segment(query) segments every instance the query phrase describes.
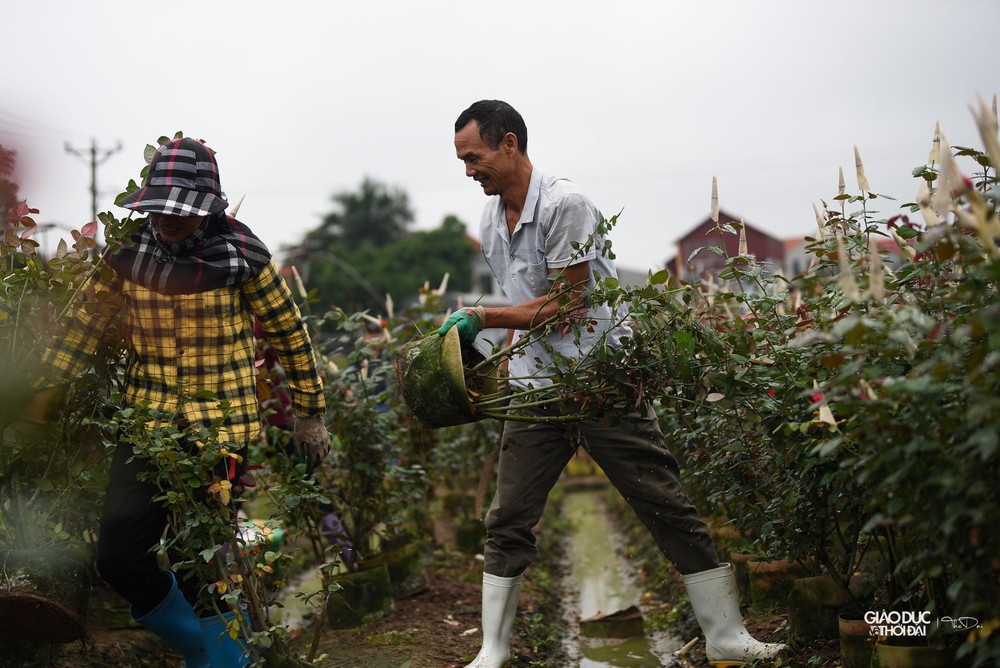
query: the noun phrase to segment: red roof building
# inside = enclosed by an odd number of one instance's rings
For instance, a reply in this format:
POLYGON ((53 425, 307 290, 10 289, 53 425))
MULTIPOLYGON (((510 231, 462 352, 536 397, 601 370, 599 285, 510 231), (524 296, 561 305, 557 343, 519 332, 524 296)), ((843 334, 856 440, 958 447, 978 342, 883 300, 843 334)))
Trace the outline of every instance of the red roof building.
POLYGON ((720 210, 718 226, 709 216, 677 241, 677 255, 666 262, 666 268, 684 281, 693 281, 706 276, 717 276, 724 269, 727 258, 737 256, 739 252, 739 224, 745 228, 748 252, 756 257, 757 262, 770 264, 773 271, 784 272, 785 242, 750 224, 735 218, 720 210), (718 228, 733 225, 737 233, 723 232, 718 228), (720 248, 725 250, 724 257, 708 249, 712 247, 720 248))

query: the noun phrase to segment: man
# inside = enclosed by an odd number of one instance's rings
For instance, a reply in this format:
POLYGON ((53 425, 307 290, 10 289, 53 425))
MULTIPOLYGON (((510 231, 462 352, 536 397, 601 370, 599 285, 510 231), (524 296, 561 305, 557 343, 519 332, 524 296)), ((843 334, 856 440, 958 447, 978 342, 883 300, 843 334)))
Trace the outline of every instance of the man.
MULTIPOLYGON (((152 158, 144 187, 123 198, 120 206, 150 214, 123 247, 109 257, 110 275, 101 272, 82 293, 101 300, 101 308, 80 308, 44 357, 48 373, 64 384, 86 369, 109 322, 119 311, 125 321, 127 360, 123 398, 130 406, 149 402, 149 407, 176 418, 178 424, 209 425, 222 419, 219 440, 244 447, 260 430, 255 381, 254 315, 286 371, 293 404, 295 446, 315 464, 329 453, 329 436, 324 425, 325 399, 310 340, 299 312, 267 248, 245 225, 225 215, 226 204, 213 151, 197 140, 182 137, 163 144, 152 158), (225 412, 219 401, 229 402, 225 412)), ((191 578, 178 582, 171 571, 160 570, 153 549, 168 524, 167 508, 153 500, 161 491, 139 477, 153 465, 134 455, 130 444, 120 441, 114 454, 100 528, 97 565, 102 577, 131 604, 132 616, 183 653, 188 667, 242 666, 250 662, 242 647, 224 631, 235 612, 198 618, 194 608, 202 584, 191 578)), ((58 393, 58 386, 39 392, 29 413, 38 417, 58 393)), ((220 472, 235 487, 239 486, 237 466, 220 472)))
MULTIPOLYGON (((678 481, 679 465, 666 448, 651 405, 629 413, 615 427, 602 421, 524 423, 508 421, 504 426, 498 471, 497 492, 485 519, 487 531, 482 601, 483 648, 468 668, 501 668, 509 660, 509 643, 522 573, 537 555, 532 528, 540 519, 547 495, 581 442, 651 533, 660 550, 681 571, 706 642, 708 659, 714 664, 737 665, 753 659, 775 657, 785 646, 758 642, 746 631, 741 617, 731 564, 720 564, 712 541, 678 481)), ((603 334, 607 345, 615 345, 630 332, 608 305, 587 306, 582 294, 595 283, 593 276, 617 277, 613 263, 598 251, 605 243, 597 228, 601 214, 579 188, 567 180, 544 175, 533 167, 527 153, 527 130, 521 115, 506 102, 482 99, 461 113, 455 124, 455 148, 467 172, 492 199, 484 209, 479 230, 484 256, 512 305, 508 307, 459 309, 438 330, 441 335, 456 326, 463 341, 472 341, 482 328, 508 328, 508 344, 517 334, 557 315, 585 308, 591 327, 581 328, 580 338, 555 332, 509 361, 509 379, 514 388, 545 385, 555 358, 579 359, 603 334)))

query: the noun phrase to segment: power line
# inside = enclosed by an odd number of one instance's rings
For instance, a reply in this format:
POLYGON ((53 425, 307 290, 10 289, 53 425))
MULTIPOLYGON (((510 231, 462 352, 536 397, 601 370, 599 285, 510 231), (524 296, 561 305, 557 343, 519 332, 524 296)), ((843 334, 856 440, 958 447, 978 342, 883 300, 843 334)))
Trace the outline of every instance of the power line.
POLYGON ((112 155, 122 149, 120 141, 114 148, 108 149, 99 149, 97 145, 96 140, 92 139, 88 155, 83 152, 72 147, 69 142, 64 143, 66 152, 77 156, 89 161, 91 174, 90 181, 91 203, 91 221, 97 221, 97 166, 103 163, 112 155))
POLYGON ((81 134, 62 127, 56 127, 40 121, 36 118, 27 117, 14 113, 7 109, 0 108, 0 134, 39 139, 48 139, 56 137, 77 136, 81 134))

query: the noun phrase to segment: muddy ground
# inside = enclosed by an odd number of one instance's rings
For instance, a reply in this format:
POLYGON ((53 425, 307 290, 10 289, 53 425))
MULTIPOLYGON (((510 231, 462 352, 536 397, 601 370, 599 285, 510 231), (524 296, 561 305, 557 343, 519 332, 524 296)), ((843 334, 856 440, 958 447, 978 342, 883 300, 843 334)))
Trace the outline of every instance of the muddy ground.
MULTIPOLYGON (((481 562, 470 556, 438 551, 427 568, 428 584, 421 592, 396 601, 392 614, 362 628, 345 630, 323 629, 315 665, 326 668, 448 668, 464 666, 476 655, 480 641, 481 562)), ((67 645, 54 645, 31 657, 16 654, 5 646, 0 653, 0 665, 4 668, 32 668, 43 666, 54 668, 183 668, 184 660, 157 638, 129 619, 126 605, 100 586, 95 587, 87 620, 88 640, 67 645)), ((531 666, 532 642, 528 620, 539 610, 537 589, 526 584, 521 601, 522 615, 512 643, 518 666, 531 666)), ((308 652, 307 638, 304 633, 293 641, 293 647, 301 657, 308 652)))
MULTIPOLYGON (((466 556, 437 553, 436 562, 428 566, 428 588, 417 594, 397 601, 392 614, 360 629, 345 630, 324 629, 316 665, 325 668, 462 668, 477 654, 480 640, 480 562, 466 556)), ((183 668, 184 660, 151 634, 127 619, 127 610, 98 589, 94 603, 102 607, 92 610, 88 618, 88 641, 57 647, 31 661, 13 659, 4 651, 0 664, 4 668, 34 668, 39 665, 54 668, 183 668)), ((534 645, 546 642, 544 623, 559 615, 544 606, 548 594, 526 578, 517 624, 512 641, 515 656, 510 668, 571 668, 558 654, 540 655, 534 645)), ((836 641, 818 641, 797 650, 778 666, 838 666, 838 650, 836 641)), ((758 638, 781 639, 786 618, 782 613, 758 614, 748 614, 748 626, 758 638)), ((677 663, 684 668, 705 668, 704 643, 698 643, 677 663)), ((304 636, 293 643, 302 656, 307 650, 304 636)), ((648 599, 643 606, 649 609, 671 604, 648 599)))
MULTIPOLYGON (((481 558, 438 546, 427 554, 427 587, 417 593, 397 600, 392 614, 358 629, 342 630, 323 628, 315 665, 324 668, 461 668, 474 658, 480 644, 481 558)), ((101 583, 94 586, 86 622, 88 637, 84 642, 38 648, 30 659, 17 655, 0 631, 0 668, 154 668, 182 668, 185 662, 162 642, 130 619, 126 604, 101 583)), ((573 668, 574 663, 566 660, 560 635, 568 632, 559 600, 564 595, 559 584, 565 568, 559 542, 551 537, 559 532, 553 526, 540 543, 542 557, 525 579, 512 641, 513 657, 510 668, 573 668)), ((792 655, 775 664, 783 667, 814 666, 831 668, 839 665, 837 641, 818 641, 794 648, 792 655)), ((649 594, 642 604, 648 622, 658 614, 671 617, 671 631, 684 640, 701 636, 692 618, 669 611, 687 608, 649 594)), ((747 626, 756 637, 780 642, 787 634, 787 619, 781 611, 763 613, 747 610, 747 626)), ((683 668, 705 668, 704 643, 699 640, 677 663, 683 668)), ((305 633, 291 643, 296 654, 303 658, 309 650, 305 633)))

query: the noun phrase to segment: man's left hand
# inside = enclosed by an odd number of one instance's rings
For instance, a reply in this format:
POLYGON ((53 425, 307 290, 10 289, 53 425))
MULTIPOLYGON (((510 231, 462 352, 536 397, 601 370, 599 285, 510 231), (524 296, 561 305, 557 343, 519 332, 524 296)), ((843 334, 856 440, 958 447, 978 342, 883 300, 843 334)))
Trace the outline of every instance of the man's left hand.
POLYGON ((293 439, 295 450, 300 459, 305 456, 309 470, 320 464, 330 451, 330 437, 322 416, 304 417, 295 416, 293 439))

